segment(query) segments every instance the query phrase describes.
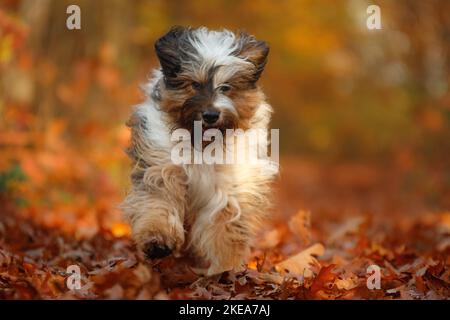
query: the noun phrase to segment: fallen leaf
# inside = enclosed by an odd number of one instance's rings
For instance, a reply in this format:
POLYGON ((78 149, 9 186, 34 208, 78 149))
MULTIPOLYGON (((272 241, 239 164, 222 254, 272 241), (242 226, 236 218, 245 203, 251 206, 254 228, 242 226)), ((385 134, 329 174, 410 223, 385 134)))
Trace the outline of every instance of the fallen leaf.
POLYGON ((335 284, 338 289, 341 290, 350 290, 358 286, 358 282, 357 277, 349 277, 347 278, 341 279, 339 278, 335 280, 335 284))
POLYGON ((115 285, 109 289, 105 290, 104 293, 106 297, 106 298, 115 300, 120 299, 122 299, 124 295, 124 291, 121 285, 119 284, 117 284, 115 285))
POLYGON ((334 243, 335 242, 339 239, 348 234, 355 233, 359 230, 360 226, 366 221, 363 217, 353 217, 348 220, 337 228, 335 230, 328 238, 328 242, 330 243, 334 243))
POLYGON ((311 277, 313 274, 311 267, 316 264, 319 264, 315 256, 320 256, 324 254, 325 250, 324 245, 317 243, 304 250, 297 254, 275 265, 275 269, 282 274, 287 272, 286 270, 291 273, 302 275, 305 277, 311 277))
POLYGON ((290 231, 297 237, 298 237, 301 242, 302 246, 307 246, 310 244, 312 235, 311 234, 311 215, 310 211, 299 210, 295 215, 291 217, 288 224, 290 231))
POLYGON ((281 237, 280 233, 278 229, 273 229, 263 234, 261 241, 258 242, 258 247, 262 249, 268 249, 276 247, 280 242, 281 238, 281 237))
POLYGON ((314 279, 312 284, 310 288, 310 293, 314 296, 320 298, 324 298, 323 294, 327 292, 331 289, 334 284, 335 280, 337 279, 337 275, 332 272, 336 265, 331 264, 330 266, 322 267, 318 274, 314 279))

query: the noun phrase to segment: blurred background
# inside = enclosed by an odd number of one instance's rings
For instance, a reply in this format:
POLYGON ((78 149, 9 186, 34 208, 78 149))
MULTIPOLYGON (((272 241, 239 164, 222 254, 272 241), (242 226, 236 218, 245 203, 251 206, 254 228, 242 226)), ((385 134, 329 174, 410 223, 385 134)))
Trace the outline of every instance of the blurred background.
POLYGON ((173 25, 205 26, 215 29, 244 30, 269 43, 271 47, 270 59, 260 82, 275 110, 272 128, 280 128, 281 168, 277 211, 288 213, 306 207, 319 217, 321 212, 337 215, 354 212, 391 214, 397 211, 407 214, 450 209, 450 16, 450 2, 445 0, 407 1, 322 0, 250 1, 215 0, 211 1, 115 0, 88 1, 76 0, 0 0, 0 191, 2 203, 49 226, 55 226, 82 236, 94 235, 101 228, 111 229, 118 236, 129 233, 116 207, 127 190, 130 163, 123 151, 128 144, 129 132, 124 125, 134 105, 144 100, 139 86, 147 81, 151 69, 158 65, 153 48, 154 41, 173 25), (366 7, 375 3, 381 7, 382 30, 368 30, 366 26, 366 7), (81 30, 68 30, 66 9, 72 3, 81 7, 81 30))

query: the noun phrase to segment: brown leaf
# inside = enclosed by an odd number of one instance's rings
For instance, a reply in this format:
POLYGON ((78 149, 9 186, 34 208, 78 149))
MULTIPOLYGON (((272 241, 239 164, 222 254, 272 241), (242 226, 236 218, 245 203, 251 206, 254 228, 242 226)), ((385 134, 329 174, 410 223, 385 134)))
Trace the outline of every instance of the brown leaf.
POLYGON ((332 272, 332 271, 335 267, 335 265, 331 264, 331 265, 324 267, 322 267, 318 274, 314 279, 312 284, 310 288, 310 292, 313 296, 317 296, 319 294, 320 299, 324 297, 318 292, 323 291, 321 292, 326 292, 331 289, 331 288, 334 284, 334 282, 337 278, 337 275, 332 272))
POLYGON ((302 275, 306 277, 311 277, 313 273, 311 269, 313 265, 318 264, 315 256, 320 256, 324 254, 325 249, 322 244, 317 243, 304 250, 297 254, 275 265, 276 270, 281 273, 286 273, 286 270, 291 273, 302 275))
POLYGON ((307 246, 310 244, 312 235, 311 234, 311 215, 310 211, 299 210, 295 215, 290 218, 288 225, 290 230, 301 242, 301 246, 307 246))

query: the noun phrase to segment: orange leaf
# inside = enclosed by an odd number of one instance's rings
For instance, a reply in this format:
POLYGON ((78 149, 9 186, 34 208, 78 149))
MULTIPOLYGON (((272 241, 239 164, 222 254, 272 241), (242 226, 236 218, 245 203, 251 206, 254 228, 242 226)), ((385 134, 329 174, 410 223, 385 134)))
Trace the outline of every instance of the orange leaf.
POLYGON ((326 291, 330 289, 330 284, 332 285, 338 276, 331 271, 337 266, 333 264, 332 264, 326 267, 322 267, 318 275, 314 279, 312 284, 310 288, 310 292, 315 296, 317 296, 317 293, 322 290, 326 291))

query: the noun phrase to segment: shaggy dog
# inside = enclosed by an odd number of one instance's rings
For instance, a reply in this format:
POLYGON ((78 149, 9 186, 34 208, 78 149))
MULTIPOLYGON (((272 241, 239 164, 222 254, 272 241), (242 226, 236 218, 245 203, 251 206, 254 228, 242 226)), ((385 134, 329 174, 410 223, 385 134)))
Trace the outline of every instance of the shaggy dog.
POLYGON ((134 241, 149 259, 161 258, 172 253, 191 252, 208 264, 208 275, 242 267, 250 252, 250 245, 270 206, 271 183, 278 171, 266 162, 231 164, 174 164, 171 160, 171 151, 175 143, 171 137, 174 130, 182 128, 192 133, 194 121, 201 121, 203 131, 213 127, 223 132, 228 129, 268 128, 272 110, 257 82, 265 66, 269 50, 267 44, 246 33, 235 34, 227 30, 213 31, 203 28, 174 27, 156 42, 155 47, 161 68, 154 71, 153 78, 144 88, 147 100, 136 108, 128 123, 132 133, 132 141, 128 153, 134 163, 131 177, 132 185, 131 190, 122 204, 122 208, 130 222, 134 241))

